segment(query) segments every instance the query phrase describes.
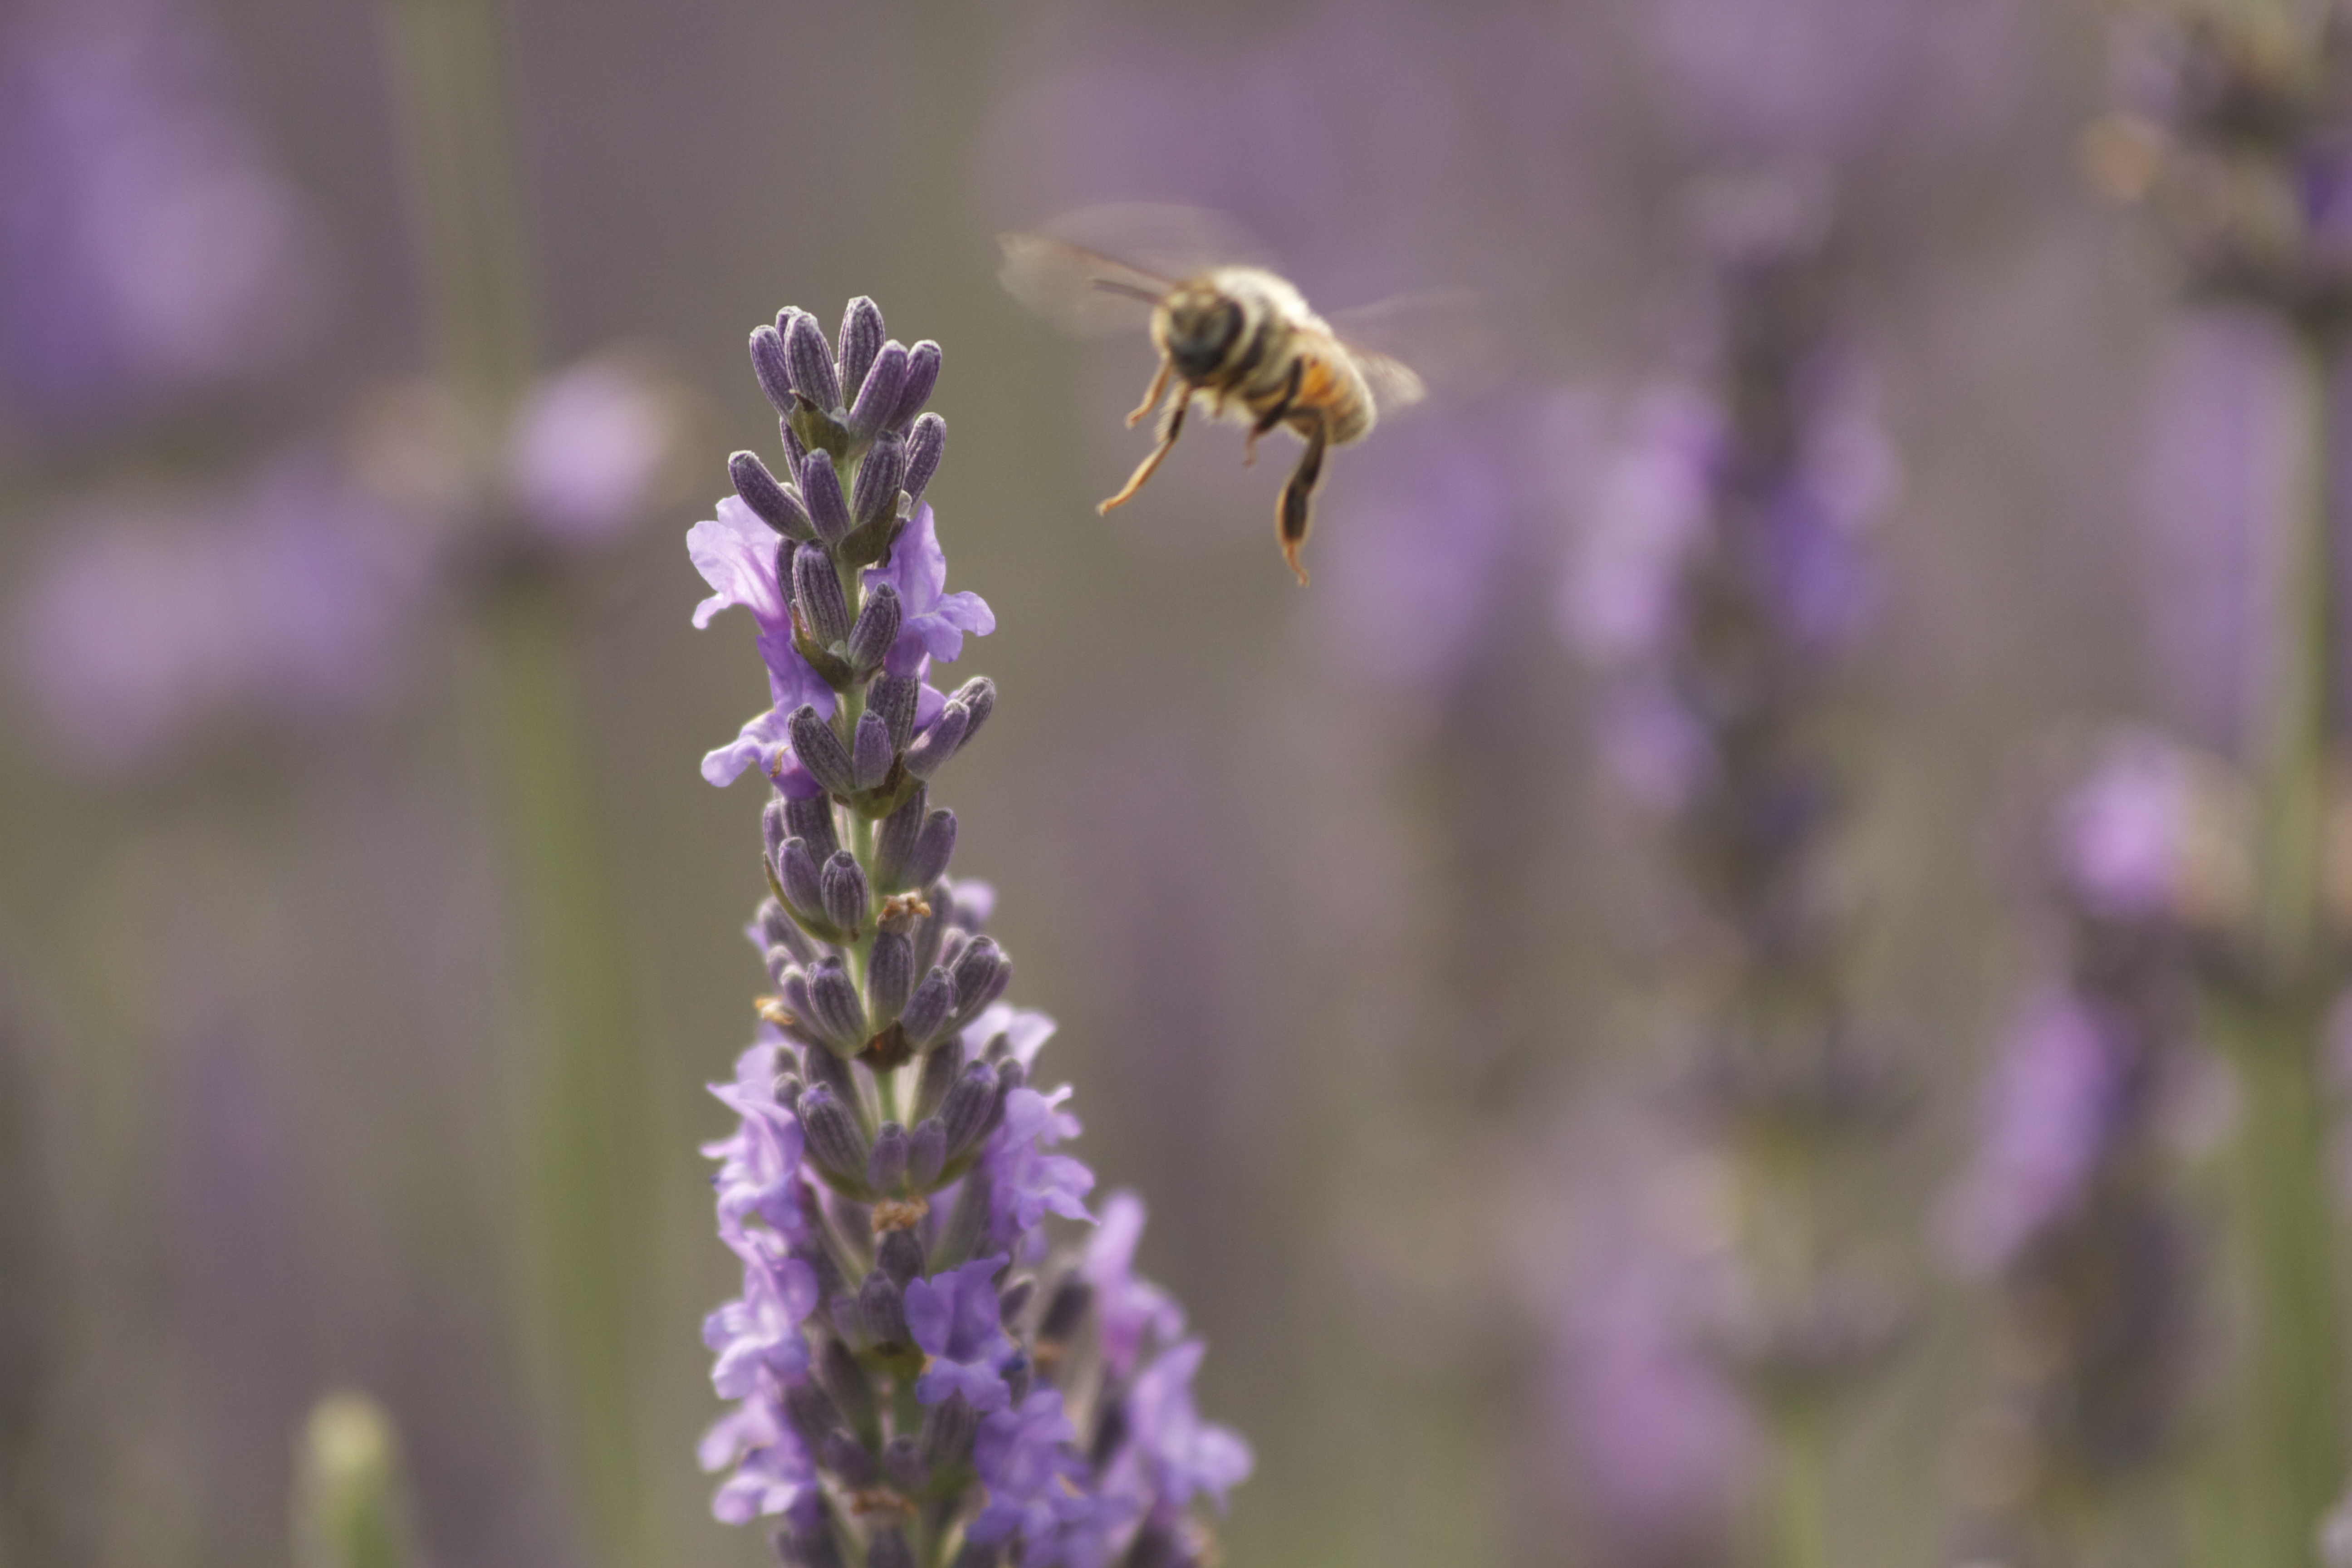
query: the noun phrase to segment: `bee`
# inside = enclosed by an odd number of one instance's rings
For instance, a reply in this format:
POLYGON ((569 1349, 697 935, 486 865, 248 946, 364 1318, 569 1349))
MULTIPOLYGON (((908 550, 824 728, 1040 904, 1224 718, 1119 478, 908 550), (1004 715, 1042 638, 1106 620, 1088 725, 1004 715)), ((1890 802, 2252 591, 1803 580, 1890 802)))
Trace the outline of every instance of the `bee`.
POLYGON ((999 236, 1005 260, 1000 277, 1009 290, 1031 307, 1083 331, 1105 324, 1105 303, 1148 306, 1150 338, 1160 360, 1141 403, 1126 418, 1131 428, 1160 408, 1156 444, 1119 490, 1097 505, 1105 514, 1130 500, 1151 477, 1175 444, 1196 398, 1208 403, 1212 416, 1245 419, 1244 465, 1254 465, 1258 442, 1286 426, 1304 440, 1304 450, 1282 489, 1276 511, 1282 553, 1302 586, 1309 580, 1299 556, 1313 523, 1313 503, 1328 448, 1360 441, 1374 428, 1380 412, 1417 403, 1425 393, 1421 378, 1401 362, 1347 342, 1288 279, 1260 265, 1214 264, 1172 278, 1047 234, 1020 233, 999 236))

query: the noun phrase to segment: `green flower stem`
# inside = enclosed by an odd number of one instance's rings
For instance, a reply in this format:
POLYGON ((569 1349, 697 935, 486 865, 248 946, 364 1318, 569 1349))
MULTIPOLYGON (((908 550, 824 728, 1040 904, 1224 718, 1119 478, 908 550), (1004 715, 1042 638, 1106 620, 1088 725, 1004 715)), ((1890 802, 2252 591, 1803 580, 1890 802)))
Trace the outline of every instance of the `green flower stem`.
MULTIPOLYGON (((530 1050, 525 1321, 551 1430, 561 1434, 598 1560, 608 1568, 634 1568, 661 1560, 641 1443, 646 1423, 638 1371, 658 1336, 646 1272, 656 1236, 647 1069, 627 975, 628 947, 607 858, 611 840, 588 784, 593 767, 575 670, 574 626, 554 564, 532 559, 490 582, 479 604, 485 671, 478 712, 499 786, 523 950, 530 1050)), ((537 370, 527 259, 496 16, 488 0, 384 0, 383 12, 440 370, 463 409, 478 494, 495 498, 508 423, 537 370)))
POLYGON ((1826 1434, 1823 1414, 1815 1402, 1803 1401, 1776 1414, 1772 1422, 1769 1505, 1770 1539, 1769 1562, 1773 1568, 1825 1568, 1829 1560, 1827 1519, 1826 1434))
POLYGON ((2257 918, 2264 989, 2221 1019, 2235 1053, 2242 1099, 2235 1174, 2236 1222, 2251 1321, 2232 1449, 2244 1468, 2233 1489, 2244 1504, 2239 1561, 2252 1568, 2308 1568, 2319 1523, 2345 1482, 2347 1457, 2342 1309, 2321 1048, 2332 978, 2326 972, 2319 873, 2333 721, 2335 626, 2329 435, 2335 404, 2326 344, 2310 341, 2300 354, 2301 468, 2282 553, 2271 701, 2260 740, 2257 918))

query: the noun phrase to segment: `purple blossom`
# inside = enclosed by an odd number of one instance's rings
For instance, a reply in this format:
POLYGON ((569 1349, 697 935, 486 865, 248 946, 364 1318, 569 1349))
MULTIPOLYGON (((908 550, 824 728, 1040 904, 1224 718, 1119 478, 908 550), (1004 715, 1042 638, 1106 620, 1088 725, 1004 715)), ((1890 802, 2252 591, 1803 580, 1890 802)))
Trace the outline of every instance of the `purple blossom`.
POLYGON ((1028 1543, 1022 1560, 1024 1568, 1042 1568, 1056 1560, 1051 1546, 1061 1526, 1092 1518, 1095 1500, 1062 1483, 1085 1476, 1085 1466, 1071 1447, 1076 1432, 1066 1415, 1059 1389, 1043 1388, 1033 1392, 1017 1406, 998 1410, 982 1420, 974 1447, 973 1463, 988 1490, 989 1502, 967 1531, 968 1538, 984 1543, 1001 1542, 1019 1531, 1028 1543))
POLYGON ((998 1297, 992 1281, 1010 1260, 1002 1253, 932 1277, 909 1281, 905 1292, 904 1308, 908 1328, 930 1362, 915 1386, 919 1402, 938 1405, 960 1391, 974 1410, 984 1415, 1003 1409, 1010 1403, 1010 1391, 1003 1375, 1005 1363, 1020 1355, 1000 1327, 998 1297))
POLYGON ((835 704, 832 688, 793 650, 791 609, 778 574, 778 551, 783 537, 755 515, 738 497, 730 496, 718 501, 715 518, 696 523, 688 533, 688 554, 714 593, 697 605, 693 624, 700 630, 722 609, 738 605, 751 611, 758 628, 757 645, 767 668, 774 707, 785 714, 806 703, 829 716, 835 704))
POLYGON ((992 1212, 990 1239, 992 1246, 1012 1247, 1024 1241, 1042 1247, 1036 1230, 1047 1212, 1073 1219, 1091 1219, 1083 1200, 1095 1184, 1094 1173, 1075 1157, 1046 1152, 1055 1144, 1080 1132, 1078 1119, 1058 1109, 1072 1092, 1066 1085, 1045 1095, 1024 1086, 1007 1095, 1003 1121, 990 1141, 982 1161, 989 1178, 992 1212))
POLYGON ((1181 1306, 1162 1289, 1132 1273, 1133 1259, 1146 1220, 1145 1205, 1138 1195, 1121 1189, 1107 1197, 1097 1229, 1088 1240, 1080 1271, 1094 1291, 1097 1321, 1105 1363, 1116 1378, 1130 1373, 1148 1343, 1170 1344, 1182 1334, 1186 1321, 1181 1306))
POLYGON ((718 1213, 721 1237, 734 1245, 743 1237, 745 1218, 756 1215, 784 1237, 798 1237, 803 1226, 796 1194, 803 1137, 797 1119, 773 1097, 780 1047, 773 1041, 752 1045, 739 1058, 735 1082, 710 1086, 710 1092, 742 1118, 733 1137, 704 1144, 701 1152, 722 1163, 713 1183, 719 1193, 718 1213))
POLYGON ((2012 1032, 1986 1092, 1979 1152, 1944 1215, 1946 1239, 1955 1258, 1971 1270, 1989 1270, 2004 1265, 2043 1227, 2065 1214, 2075 1204, 2117 1125, 2127 1064, 2101 1021, 2071 994, 2045 994, 2030 1006, 2012 1032))
POLYGON ((808 1453, 772 1400, 752 1399, 709 1428, 698 1447, 698 1458, 707 1474, 733 1468, 714 1496, 713 1513, 722 1523, 743 1524, 757 1517, 782 1513, 816 1482, 816 1472, 808 1453))
POLYGON ((1163 1523, 1180 1517, 1196 1496, 1207 1496, 1223 1512, 1228 1489, 1248 1478, 1255 1461, 1249 1444, 1231 1430, 1201 1420, 1191 1386, 1206 1350, 1202 1341, 1185 1340, 1160 1353, 1138 1377, 1126 1397, 1129 1434, 1126 1460, 1134 1465, 1150 1520, 1163 1523))
POLYGON ((704 1327, 704 1344, 718 1353, 712 1373, 713 1385, 722 1398, 740 1399, 754 1396, 760 1387, 760 1373, 788 1381, 800 1377, 808 1366, 808 1352, 799 1330, 816 1302, 818 1289, 814 1272, 803 1260, 775 1255, 773 1237, 738 1236, 733 1242, 744 1260, 744 1296, 708 1315, 704 1327))
POLYGON ((946 561, 936 537, 932 509, 927 504, 919 506, 894 544, 887 563, 864 574, 867 590, 887 584, 899 595, 902 616, 900 634, 885 664, 887 671, 906 678, 922 673, 928 658, 951 662, 960 658, 965 634, 986 636, 995 629, 995 617, 985 601, 970 591, 945 594, 946 561))

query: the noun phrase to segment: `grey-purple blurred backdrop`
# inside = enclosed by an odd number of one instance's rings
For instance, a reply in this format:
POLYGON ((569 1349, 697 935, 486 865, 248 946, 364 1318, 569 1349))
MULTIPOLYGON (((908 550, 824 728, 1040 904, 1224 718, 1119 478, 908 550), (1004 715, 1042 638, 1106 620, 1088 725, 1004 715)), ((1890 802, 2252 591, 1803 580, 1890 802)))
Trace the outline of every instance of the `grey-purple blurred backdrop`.
MULTIPOLYGON (((1930 1302, 1836 1452, 1843 1560, 1927 1563, 1951 1505, 1952 1410, 1979 1376, 1978 1304, 1927 1238, 2024 963, 2010 839, 2048 759, 2118 714, 2217 721, 2158 697, 2217 568, 2165 530, 2210 426, 2178 384, 2212 345, 2178 332, 2159 257, 2077 177, 2073 149, 2106 86, 2096 9, 1998 0, 1653 0, 823 5, 791 0, 517 0, 500 7, 543 362, 643 343, 689 392, 688 483, 568 569, 609 877, 623 897, 655 1160, 641 1447, 667 1562, 752 1564, 759 1539, 710 1522, 692 1441, 715 1411, 698 1324, 730 1287, 694 1146, 723 1125, 709 1098, 751 1026, 753 785, 714 792, 696 766, 762 699, 740 634, 688 627, 701 589, 680 542, 772 418, 745 367, 744 332, 780 308, 874 294, 898 336, 941 341, 950 455, 933 489, 956 574, 1000 619, 959 668, 997 679, 998 718, 952 781, 961 871, 992 879, 1025 1003, 1055 1014, 1095 1168, 1153 1206, 1143 1258, 1211 1341, 1202 1401, 1257 1447, 1224 1536, 1234 1563, 1584 1562, 1570 1390, 1545 1371, 1588 1187, 1620 1141, 1593 1100, 1654 1063, 1658 865, 1600 765, 1599 716, 1557 608, 1584 500, 1626 400, 1688 354, 1692 210, 1707 180, 1793 168, 1833 189, 1851 248, 1849 317, 1901 481, 1874 533, 1884 594, 1852 735, 1867 1017, 1904 1052, 1921 1089, 1869 1207, 1930 1302), (1141 448, 1118 422, 1150 369, 1142 342, 1066 342, 997 289, 992 233, 1093 201, 1210 204, 1258 231, 1318 301, 1467 287, 1487 325, 1428 406, 1335 458, 1302 593, 1266 538, 1283 452, 1244 472, 1230 430, 1199 431, 1131 508, 1093 514, 1141 448)), ((364 1386, 403 1424, 421 1528, 438 1568, 587 1562, 579 1500, 531 1394, 544 1357, 521 1328, 520 957, 469 603, 425 580, 411 519, 334 495, 359 410, 432 357, 381 16, 360 0, 12 0, 0 25, 0 264, 8 324, 0 448, 0 595, 11 662, 0 739, 0 1502, 8 1567, 281 1562, 292 1435, 320 1393, 364 1386), (316 616, 272 641, 234 603, 194 610, 228 535, 287 574, 250 592, 316 616)))

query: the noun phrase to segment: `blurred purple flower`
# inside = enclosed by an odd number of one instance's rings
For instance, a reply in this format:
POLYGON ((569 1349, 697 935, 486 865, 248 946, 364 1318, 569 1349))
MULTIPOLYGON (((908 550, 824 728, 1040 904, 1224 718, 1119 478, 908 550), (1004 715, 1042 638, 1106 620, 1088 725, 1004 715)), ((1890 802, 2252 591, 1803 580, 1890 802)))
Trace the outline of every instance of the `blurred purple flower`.
POLYGON ((641 521, 660 490, 683 437, 684 416, 677 389, 624 356, 609 354, 586 359, 540 381, 515 414, 508 445, 508 483, 524 518, 536 531, 556 542, 576 546, 607 542, 641 521))
POLYGON ((1249 1477, 1255 1461, 1248 1443, 1228 1429, 1200 1420, 1191 1387, 1205 1348, 1199 1340, 1188 1340, 1166 1349, 1137 1377, 1125 1400, 1130 1443, 1121 1463, 1133 1465, 1148 1519, 1156 1523, 1171 1522, 1182 1514, 1196 1495, 1207 1495, 1222 1512, 1228 1489, 1249 1477))
POLYGON ((2117 1129, 2126 1063, 2102 1022, 2075 997, 2061 993, 2044 995, 2031 1004, 2009 1038, 1986 1093, 1979 1152, 1943 1215, 1947 1243, 1956 1259, 1973 1271, 1990 1271, 2007 1264, 2038 1231, 2070 1210, 2117 1129))
POLYGON ((2058 803, 2053 826, 2053 856, 2066 894, 2081 913, 2117 921, 2179 921, 2191 924, 2227 918, 2243 905, 2251 873, 2244 861, 2244 832, 2230 777, 2223 768, 2157 731, 2133 729, 2110 739, 2093 771, 2058 803))
POLYGON ((0 64, 0 377, 29 418, 61 425, 112 414, 127 404, 197 390, 276 363, 304 341, 320 317, 323 292, 315 233, 294 190, 266 166, 254 138, 224 100, 214 54, 195 20, 167 0, 77 0, 31 6, 14 17, 0 64))
POLYGON ((52 545, 33 568, 10 614, 8 655, 16 675, 68 761, 98 770, 147 763, 204 723, 232 712, 304 721, 347 712, 390 693, 428 574, 427 540, 410 520, 392 513, 318 463, 296 459, 266 470, 240 492, 171 503, 90 503, 51 524, 52 545))
POLYGON ((703 1145, 702 1153, 722 1162, 713 1182, 719 1194, 718 1209, 721 1237, 733 1245, 746 1235, 744 1221, 755 1215, 787 1238, 798 1238, 804 1226, 795 1193, 803 1142, 799 1122, 774 1097, 780 1047, 772 1041, 753 1045, 739 1058, 734 1084, 712 1086, 712 1092, 742 1118, 735 1136, 703 1145))
POLYGON ((1046 1152, 1056 1143, 1077 1135, 1081 1130, 1077 1118, 1059 1110, 1071 1092, 1066 1084, 1046 1095, 1027 1088, 1014 1089, 1006 1098, 1003 1120, 983 1155, 992 1206, 991 1245, 1013 1247, 1034 1234, 1046 1213, 1074 1219, 1091 1219, 1083 1200, 1096 1181, 1092 1173, 1075 1157, 1046 1152))
POLYGON ((1132 1372, 1147 1344, 1170 1345, 1181 1337, 1186 1323, 1182 1308, 1167 1292, 1132 1273, 1133 1259, 1146 1219, 1145 1205, 1135 1194, 1123 1190, 1112 1193, 1105 1202, 1097 1230, 1088 1242, 1079 1271, 1092 1289, 1104 1362, 1114 1377, 1123 1378, 1132 1372))

